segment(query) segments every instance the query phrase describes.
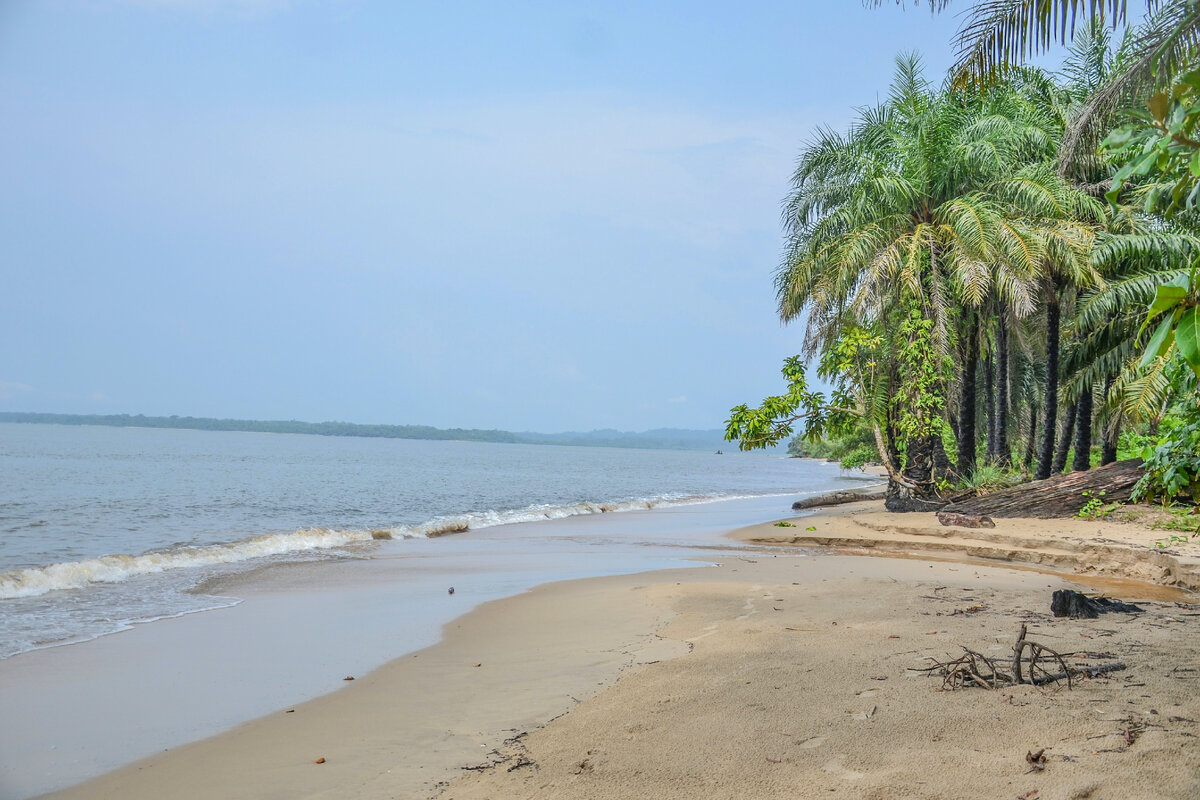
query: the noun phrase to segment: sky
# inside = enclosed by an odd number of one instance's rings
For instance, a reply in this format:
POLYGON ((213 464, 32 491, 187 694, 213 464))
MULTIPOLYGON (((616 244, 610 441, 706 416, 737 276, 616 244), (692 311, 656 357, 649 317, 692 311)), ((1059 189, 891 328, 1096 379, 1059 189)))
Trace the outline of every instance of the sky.
POLYGON ((957 16, 889 5, 867 10, 856 0, 748 0, 744 2, 399 2, 395 0, 13 0, 0 9, 0 410, 348 421, 536 431, 721 427, 731 406, 782 391, 781 361, 800 349, 803 330, 778 321, 772 280, 783 248, 779 214, 796 156, 821 125, 843 130, 859 109, 886 94, 897 53, 918 51, 935 81, 952 61, 957 16))

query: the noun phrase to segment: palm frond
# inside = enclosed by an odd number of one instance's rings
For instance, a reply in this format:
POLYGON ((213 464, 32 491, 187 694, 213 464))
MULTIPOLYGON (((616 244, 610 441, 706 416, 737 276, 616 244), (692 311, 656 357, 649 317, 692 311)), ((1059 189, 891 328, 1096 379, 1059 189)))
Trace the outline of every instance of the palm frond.
POLYGON ((1104 133, 1111 128, 1122 110, 1141 106, 1154 90, 1166 87, 1175 73, 1195 57, 1200 40, 1200 6, 1185 0, 1164 0, 1160 3, 1151 3, 1152 10, 1143 24, 1128 32, 1119 51, 1113 54, 1106 79, 1088 93, 1073 115, 1063 139, 1060 161, 1064 174, 1079 174, 1083 158, 1094 151, 1104 133))
POLYGON ((1112 392, 1119 400, 1121 413, 1126 417, 1138 421, 1148 421, 1156 418, 1165 404, 1169 389, 1169 380, 1165 371, 1168 360, 1166 357, 1158 357, 1142 371, 1128 370, 1114 381, 1112 392))

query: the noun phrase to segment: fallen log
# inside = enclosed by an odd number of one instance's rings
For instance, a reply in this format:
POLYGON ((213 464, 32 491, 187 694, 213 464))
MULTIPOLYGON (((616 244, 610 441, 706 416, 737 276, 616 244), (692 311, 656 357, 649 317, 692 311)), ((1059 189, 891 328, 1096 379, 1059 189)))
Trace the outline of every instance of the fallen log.
POLYGON ((1094 498, 1100 498, 1104 504, 1128 501, 1133 487, 1142 476, 1142 460, 1134 458, 1085 471, 1073 472, 1023 484, 949 505, 943 511, 969 515, 984 515, 1004 518, 1009 517, 1055 518, 1076 516, 1083 506, 1094 498))
POLYGON ((792 505, 792 510, 798 510, 872 500, 882 500, 885 496, 885 489, 867 489, 865 490, 842 490, 813 496, 796 501, 792 505))

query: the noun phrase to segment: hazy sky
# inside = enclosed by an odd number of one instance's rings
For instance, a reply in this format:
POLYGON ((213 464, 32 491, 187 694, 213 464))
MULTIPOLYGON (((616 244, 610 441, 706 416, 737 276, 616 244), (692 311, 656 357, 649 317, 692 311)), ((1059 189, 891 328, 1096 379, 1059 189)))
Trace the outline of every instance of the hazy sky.
POLYGON ((801 329, 781 327, 774 312, 773 275, 781 250, 779 211, 795 157, 819 124, 842 128, 860 107, 886 93, 897 52, 918 50, 936 81, 950 60, 957 17, 889 6, 868 11, 856 0, 780 0, 776 2, 409 2, 373 0, 5 0, 0 15, 0 410, 163 414, 422 424, 549 431, 598 428, 719 427, 732 405, 778 391, 781 359, 799 349, 801 329))

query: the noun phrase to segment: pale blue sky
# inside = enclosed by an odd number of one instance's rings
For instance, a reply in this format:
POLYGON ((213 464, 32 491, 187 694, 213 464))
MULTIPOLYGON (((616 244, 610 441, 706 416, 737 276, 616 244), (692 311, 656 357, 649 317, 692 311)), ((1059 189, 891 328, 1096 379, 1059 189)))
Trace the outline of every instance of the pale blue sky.
POLYGON ((737 3, 407 2, 360 0, 15 0, 0 7, 0 410, 283 418, 538 430, 720 426, 731 406, 779 390, 781 359, 798 350, 802 331, 776 321, 772 280, 781 245, 778 214, 795 156, 818 124, 842 128, 859 107, 886 93, 897 52, 918 50, 936 81, 951 59, 956 17, 893 7, 867 11, 857 0, 789 0, 737 3))

